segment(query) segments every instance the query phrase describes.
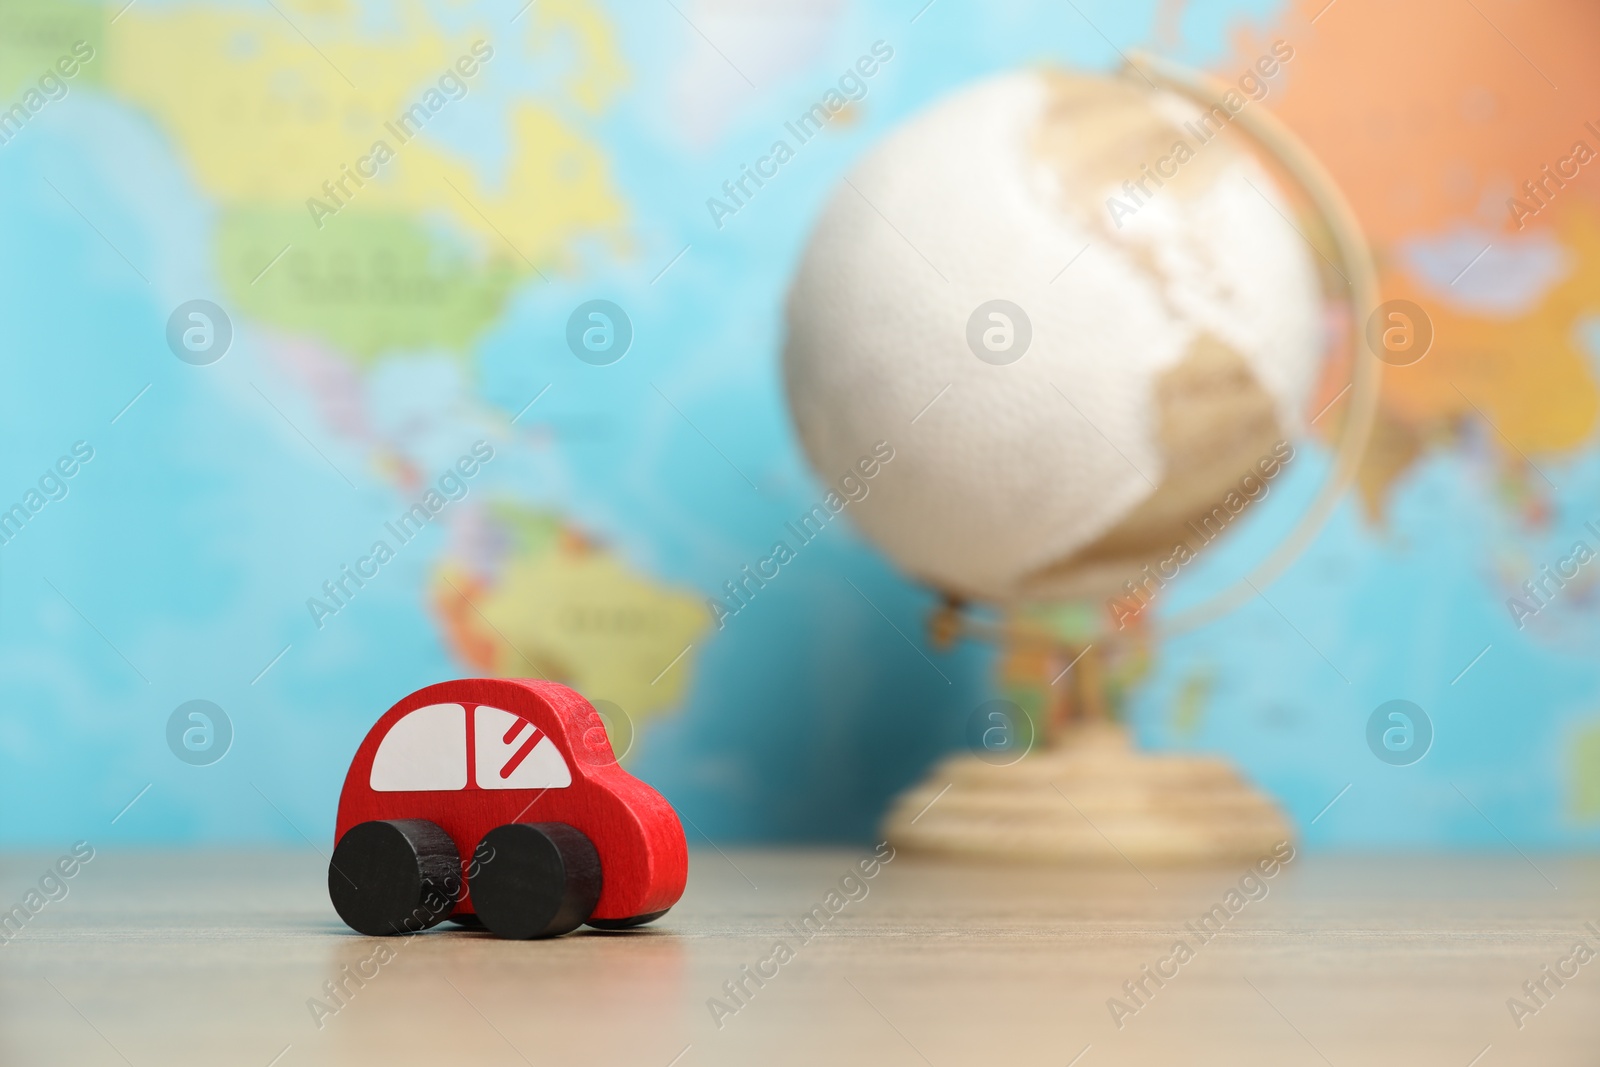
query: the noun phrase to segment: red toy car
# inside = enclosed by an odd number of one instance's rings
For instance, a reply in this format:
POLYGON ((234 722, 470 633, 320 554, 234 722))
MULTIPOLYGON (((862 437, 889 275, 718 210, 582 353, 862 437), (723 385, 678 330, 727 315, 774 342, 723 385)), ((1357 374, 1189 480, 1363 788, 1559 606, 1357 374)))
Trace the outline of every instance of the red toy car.
POLYGON ((674 809, 661 795, 618 766, 600 716, 582 695, 558 683, 521 679, 465 679, 428 686, 398 701, 369 731, 352 762, 341 796, 329 876, 329 894, 340 917, 360 934, 379 935, 423 930, 447 919, 510 938, 551 937, 587 924, 602 929, 625 929, 658 919, 680 898, 686 881, 688 849, 674 809))

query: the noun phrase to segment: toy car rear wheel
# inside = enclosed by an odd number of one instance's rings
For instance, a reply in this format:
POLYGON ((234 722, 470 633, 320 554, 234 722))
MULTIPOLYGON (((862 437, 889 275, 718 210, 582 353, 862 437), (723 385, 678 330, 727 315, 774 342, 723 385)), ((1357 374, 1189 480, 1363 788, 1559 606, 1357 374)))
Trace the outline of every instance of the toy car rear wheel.
POLYGON ((489 931, 503 938, 524 939, 558 936, 581 926, 593 912, 601 894, 602 878, 597 852, 588 837, 572 826, 561 823, 511 823, 489 831, 475 851, 477 871, 469 886, 475 913, 489 931))
POLYGON ((367 821, 350 828, 337 843, 330 862, 328 876, 329 896, 342 921, 361 934, 376 936, 415 932, 436 925, 449 915, 462 891, 460 853, 445 830, 427 819, 367 821))

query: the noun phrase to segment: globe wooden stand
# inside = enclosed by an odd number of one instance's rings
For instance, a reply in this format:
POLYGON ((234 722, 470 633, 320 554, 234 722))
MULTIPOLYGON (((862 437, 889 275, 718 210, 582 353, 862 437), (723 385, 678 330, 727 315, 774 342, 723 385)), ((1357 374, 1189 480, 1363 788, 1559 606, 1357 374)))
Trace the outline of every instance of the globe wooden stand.
POLYGON ((1135 748, 1126 728, 1115 719, 1109 694, 1117 688, 1103 635, 1093 644, 1077 644, 1012 612, 996 625, 965 614, 961 602, 950 598, 929 617, 929 630, 934 646, 948 648, 963 636, 990 641, 1000 649, 1000 686, 1007 691, 1033 690, 1036 709, 1026 722, 1005 722, 1002 737, 1008 742, 1026 739, 1022 747, 966 752, 945 758, 916 786, 896 798, 882 826, 886 839, 898 849, 968 859, 995 859, 1076 864, 1205 865, 1258 858, 1294 836, 1282 812, 1223 759, 1211 755, 1146 753, 1135 748))
POLYGON ((1248 784, 1225 760, 1207 756, 1142 753, 1133 748, 1125 727, 1109 722, 1088 722, 1069 728, 1050 748, 1034 751, 1011 765, 997 765, 970 753, 946 758, 921 783, 896 799, 883 825, 886 837, 896 849, 955 857, 1092 864, 1203 864, 1255 859, 1294 837, 1285 818, 1268 798, 1248 784))

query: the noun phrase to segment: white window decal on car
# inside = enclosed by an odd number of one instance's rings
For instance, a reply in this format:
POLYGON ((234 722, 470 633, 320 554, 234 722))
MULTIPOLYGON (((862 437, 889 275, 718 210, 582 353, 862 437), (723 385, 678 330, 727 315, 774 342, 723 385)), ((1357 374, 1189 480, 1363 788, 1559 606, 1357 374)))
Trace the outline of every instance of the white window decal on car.
POLYGON ((475 748, 477 785, 484 789, 535 789, 568 787, 572 780, 567 764, 553 742, 537 727, 527 720, 497 708, 479 706, 475 712, 475 748))
POLYGON ((465 708, 458 704, 437 704, 415 709, 395 723, 381 742, 373 763, 370 781, 371 788, 378 792, 460 790, 467 784, 465 708))

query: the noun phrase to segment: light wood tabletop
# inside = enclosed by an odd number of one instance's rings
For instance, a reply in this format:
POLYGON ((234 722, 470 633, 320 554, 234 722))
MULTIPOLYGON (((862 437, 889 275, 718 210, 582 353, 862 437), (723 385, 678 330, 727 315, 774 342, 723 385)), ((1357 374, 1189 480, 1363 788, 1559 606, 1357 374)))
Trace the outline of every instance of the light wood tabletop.
MULTIPOLYGON (((1600 947, 1600 859, 1548 857, 1297 856, 1267 879, 1241 865, 1190 871, 1113 867, 1073 871, 934 861, 903 854, 861 876, 872 850, 728 851, 696 851, 685 898, 657 925, 629 933, 582 932, 549 942, 509 942, 447 926, 409 939, 357 937, 340 925, 326 897, 324 861, 313 853, 100 853, 61 883, 0 950, 0 1063, 12 1065, 337 1064, 738 1064, 1277 1065, 1600 1065, 1600 967, 1574 946, 1600 947)), ((0 864, 0 907, 26 903, 56 855, 8 855, 0 864)))

